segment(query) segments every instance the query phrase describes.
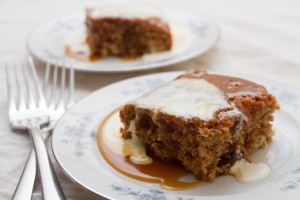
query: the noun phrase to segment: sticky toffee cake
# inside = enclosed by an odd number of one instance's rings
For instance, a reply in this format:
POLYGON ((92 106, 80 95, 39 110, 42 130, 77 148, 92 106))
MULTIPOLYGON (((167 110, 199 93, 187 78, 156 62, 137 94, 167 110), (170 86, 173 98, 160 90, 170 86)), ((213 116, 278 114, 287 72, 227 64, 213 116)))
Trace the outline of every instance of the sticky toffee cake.
POLYGON ((252 82, 239 78, 205 73, 198 71, 191 71, 180 76, 174 80, 142 96, 127 103, 120 111, 120 117, 124 126, 121 130, 122 136, 125 139, 136 137, 140 138, 146 146, 147 154, 157 157, 163 160, 170 161, 177 160, 189 170, 193 172, 199 180, 212 181, 216 176, 229 173, 230 169, 235 162, 247 157, 247 155, 259 148, 263 147, 271 142, 273 134, 272 124, 274 111, 279 108, 275 98, 262 86, 252 82))
POLYGON ((87 42, 92 56, 102 58, 108 56, 115 56, 127 59, 131 59, 139 57, 145 54, 165 51, 170 50, 172 46, 172 38, 169 26, 166 21, 159 12, 155 8, 151 9, 149 7, 133 8, 131 9, 127 7, 117 8, 104 7, 98 8, 87 9, 86 21, 87 33, 87 42))

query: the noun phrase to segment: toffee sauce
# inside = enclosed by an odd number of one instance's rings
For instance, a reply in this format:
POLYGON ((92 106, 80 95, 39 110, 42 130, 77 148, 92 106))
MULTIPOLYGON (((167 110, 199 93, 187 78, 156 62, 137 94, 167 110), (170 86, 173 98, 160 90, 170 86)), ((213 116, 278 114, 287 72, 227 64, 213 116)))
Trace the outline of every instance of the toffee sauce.
MULTIPOLYGON (((103 134, 105 124, 112 118, 112 116, 118 112, 118 110, 113 112, 109 115, 103 121, 99 127, 97 137, 97 142, 100 152, 109 165, 122 174, 126 176, 134 179, 140 181, 152 183, 156 183, 160 184, 164 188, 174 190, 182 190, 191 188, 195 187, 199 185, 199 181, 196 180, 191 182, 187 182, 179 180, 189 174, 190 174, 183 166, 178 163, 175 163, 163 161, 157 158, 153 158, 153 163, 146 165, 140 165, 132 163, 129 159, 129 156, 125 156, 119 155, 111 150, 109 146, 105 142, 103 138, 103 134)), ((123 148, 123 152, 129 151, 128 150, 124 142, 123 148)))

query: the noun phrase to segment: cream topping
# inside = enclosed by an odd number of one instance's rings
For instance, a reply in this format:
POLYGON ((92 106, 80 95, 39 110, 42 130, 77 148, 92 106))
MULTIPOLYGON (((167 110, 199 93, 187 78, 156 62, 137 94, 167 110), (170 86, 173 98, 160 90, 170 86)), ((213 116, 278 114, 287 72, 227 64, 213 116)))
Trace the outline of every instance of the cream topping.
POLYGON ((143 165, 147 164, 151 164, 153 160, 152 159, 151 157, 147 156, 146 151, 145 145, 141 138, 137 137, 136 133, 135 132, 135 120, 132 120, 130 124, 130 126, 128 130, 131 132, 131 139, 124 140, 124 141, 127 146, 127 148, 130 152, 130 158, 129 156, 130 161, 136 164, 140 164, 143 165))
POLYGON ((131 130, 131 139, 127 139, 125 140, 122 138, 119 130, 122 125, 119 116, 118 112, 115 112, 109 119, 103 128, 103 138, 105 145, 106 145, 115 153, 119 155, 125 156, 129 156, 130 161, 136 164, 144 165, 149 164, 153 161, 151 157, 147 156, 146 151, 145 145, 140 138, 137 137, 135 133, 135 120, 131 121, 129 129, 130 132, 131 130))
POLYGON ((108 6, 90 9, 89 16, 92 18, 114 17, 129 18, 136 18, 145 19, 155 17, 155 18, 159 18, 163 21, 165 22, 167 21, 160 9, 152 5, 141 5, 137 6, 108 6))
POLYGON ((73 35, 67 38, 66 42, 66 46, 70 48, 70 50, 74 53, 90 55, 90 50, 88 44, 86 42, 87 34, 84 32, 82 32, 75 35, 73 35))
POLYGON ((118 112, 116 112, 108 118, 107 123, 104 124, 103 129, 102 139, 104 144, 108 147, 115 153, 119 155, 124 155, 123 151, 124 141, 121 135, 120 131, 120 127, 122 127, 122 122, 121 124, 120 118, 118 112))
POLYGON ((270 170, 269 166, 263 163, 257 162, 259 163, 251 163, 245 160, 246 159, 242 159, 238 161, 231 167, 230 172, 237 180, 241 182, 248 183, 259 181, 265 178, 269 175, 270 171, 270 170))
POLYGON ((141 108, 151 109, 155 112, 158 111, 166 113, 172 115, 180 117, 189 118, 198 117, 203 120, 209 120, 213 118, 216 111, 223 109, 237 109, 230 105, 227 101, 225 96, 221 90, 212 84, 207 81, 203 79, 197 79, 181 78, 173 81, 128 103, 130 104, 134 104, 141 108))
POLYGON ((171 56, 177 55, 187 50, 192 43, 195 39, 195 36, 190 29, 185 26, 176 23, 170 22, 169 25, 172 37, 172 46, 171 50, 167 51, 153 53, 149 54, 145 54, 142 58, 143 60, 148 61, 158 61, 162 59, 164 59, 171 56))

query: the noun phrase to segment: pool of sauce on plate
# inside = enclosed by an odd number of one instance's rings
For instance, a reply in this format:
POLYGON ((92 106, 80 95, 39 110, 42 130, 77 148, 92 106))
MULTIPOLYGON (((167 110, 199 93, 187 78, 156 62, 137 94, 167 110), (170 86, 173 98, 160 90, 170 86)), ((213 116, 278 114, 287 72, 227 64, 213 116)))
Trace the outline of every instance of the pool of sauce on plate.
MULTIPOLYGON (((160 184, 164 188, 175 190, 180 190, 187 189, 195 187, 199 185, 199 181, 195 180, 191 182, 187 182, 179 180, 179 179, 184 177, 190 173, 183 166, 178 163, 174 163, 162 161, 160 159, 154 158, 152 164, 143 165, 135 164, 129 160, 129 156, 120 155, 114 152, 105 142, 103 138, 104 132, 105 131, 104 127, 108 121, 112 119, 113 115, 118 114, 118 109, 106 117, 103 121, 98 130, 97 141, 99 149, 102 155, 109 165, 122 174, 126 176, 140 181, 160 184)), ((125 142, 122 147, 124 153, 128 150, 125 142)), ((116 125, 118 131, 122 123, 116 125)), ((115 132, 110 134, 116 134, 115 132)))
POLYGON ((88 55, 90 54, 84 51, 73 51, 71 47, 67 45, 65 47, 65 55, 66 55, 71 58, 82 61, 85 61, 94 62, 101 59, 101 57, 100 56, 96 56, 88 55))

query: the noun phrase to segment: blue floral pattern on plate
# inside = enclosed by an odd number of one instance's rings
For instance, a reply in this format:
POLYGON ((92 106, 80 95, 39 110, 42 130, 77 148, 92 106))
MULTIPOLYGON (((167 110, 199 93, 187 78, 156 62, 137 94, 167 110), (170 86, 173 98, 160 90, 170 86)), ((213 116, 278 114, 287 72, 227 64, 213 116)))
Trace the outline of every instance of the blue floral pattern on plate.
POLYGON ((287 173, 288 181, 283 183, 283 187, 282 185, 281 190, 287 192, 291 190, 299 189, 300 187, 300 166, 298 166, 298 167, 292 170, 291 170, 287 173))
POLYGON ((271 90, 276 96, 280 102, 281 104, 281 106, 283 106, 287 109, 291 111, 296 112, 300 114, 300 94, 296 93, 293 93, 288 90, 283 89, 279 87, 274 86, 270 88, 271 90))
POLYGON ((90 137, 95 138, 97 133, 93 130, 89 130, 89 124, 93 123, 94 121, 93 116, 89 115, 83 117, 76 120, 74 124, 68 124, 65 128, 65 130, 63 134, 65 137, 60 141, 66 145, 70 145, 74 146, 74 155, 78 156, 82 156, 86 153, 85 152, 89 147, 89 135, 85 134, 90 131, 90 137))
MULTIPOLYGON (((131 188, 127 186, 111 185, 110 186, 113 190, 119 194, 125 196, 129 196, 133 198, 131 199, 142 200, 172 200, 168 198, 164 192, 157 190, 148 190, 145 194, 145 192, 138 191, 131 188)), ((187 198, 181 197, 177 197, 173 200, 194 200, 194 198, 187 198)))

